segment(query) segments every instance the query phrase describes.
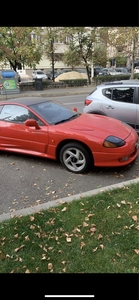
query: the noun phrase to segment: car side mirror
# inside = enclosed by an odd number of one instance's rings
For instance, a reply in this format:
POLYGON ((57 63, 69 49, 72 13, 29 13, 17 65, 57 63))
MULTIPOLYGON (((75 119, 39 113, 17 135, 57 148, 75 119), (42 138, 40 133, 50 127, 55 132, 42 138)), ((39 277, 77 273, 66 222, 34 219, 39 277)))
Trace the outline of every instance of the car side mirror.
POLYGON ((23 123, 27 126, 31 127, 35 127, 36 129, 40 129, 40 128, 36 120, 34 119, 29 119, 27 120, 23 123))

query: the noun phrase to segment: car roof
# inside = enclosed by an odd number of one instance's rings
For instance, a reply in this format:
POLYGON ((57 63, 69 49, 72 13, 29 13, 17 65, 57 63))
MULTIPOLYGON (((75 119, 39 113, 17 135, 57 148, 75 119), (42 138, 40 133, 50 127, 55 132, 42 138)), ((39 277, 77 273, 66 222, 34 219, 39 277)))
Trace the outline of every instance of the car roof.
POLYGON ((44 102, 48 102, 53 101, 44 97, 19 97, 21 98, 16 98, 3 101, 0 102, 0 104, 9 104, 7 103, 12 104, 10 103, 15 104, 22 104, 28 106, 35 104, 41 103, 44 102))
POLYGON ((125 86, 130 86, 128 85, 133 86, 133 85, 138 86, 139 84, 139 80, 138 79, 136 80, 132 79, 134 80, 125 80, 117 81, 109 82, 105 82, 99 85, 99 87, 110 86, 117 86, 115 85, 119 86, 120 84, 120 86, 124 85, 125 86))

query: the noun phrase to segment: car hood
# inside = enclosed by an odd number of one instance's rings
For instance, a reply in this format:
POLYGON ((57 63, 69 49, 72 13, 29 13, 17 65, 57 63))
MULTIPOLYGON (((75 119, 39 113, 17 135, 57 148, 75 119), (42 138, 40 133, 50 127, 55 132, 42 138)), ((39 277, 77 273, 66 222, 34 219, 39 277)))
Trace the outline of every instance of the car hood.
POLYGON ((129 126, 116 119, 99 115, 87 114, 81 114, 79 117, 73 120, 63 124, 64 126, 68 127, 69 130, 79 132, 85 133, 89 135, 96 135, 101 133, 101 136, 104 137, 111 135, 117 136, 123 139, 126 139, 130 134, 132 130, 133 129, 129 126))

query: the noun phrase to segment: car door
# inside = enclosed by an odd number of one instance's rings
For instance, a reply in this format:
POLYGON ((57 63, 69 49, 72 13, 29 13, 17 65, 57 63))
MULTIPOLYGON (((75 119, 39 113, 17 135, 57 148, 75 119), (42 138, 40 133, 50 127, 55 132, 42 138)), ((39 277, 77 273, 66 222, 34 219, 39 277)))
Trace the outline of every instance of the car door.
POLYGON ((119 86, 111 88, 107 88, 103 90, 102 105, 104 113, 108 116, 121 120, 127 123, 133 127, 134 128, 136 127, 137 117, 137 105, 135 102, 136 87, 117 87, 119 86))
POLYGON ((19 105, 7 104, 8 105, 0 106, 0 147, 6 150, 10 149, 14 151, 19 151, 25 153, 30 153, 35 154, 36 152, 43 153, 47 151, 48 141, 48 127, 39 120, 36 115, 31 112, 31 111, 24 107, 19 105), (28 119, 36 119, 40 124, 39 129, 35 128, 35 126, 26 126, 24 122, 28 119))

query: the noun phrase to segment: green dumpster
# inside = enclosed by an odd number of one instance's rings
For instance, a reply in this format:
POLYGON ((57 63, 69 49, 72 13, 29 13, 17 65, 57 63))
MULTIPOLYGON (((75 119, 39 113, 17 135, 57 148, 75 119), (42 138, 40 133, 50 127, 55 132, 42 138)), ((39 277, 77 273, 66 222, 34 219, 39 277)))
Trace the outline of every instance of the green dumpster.
POLYGON ((0 94, 9 94, 20 93, 20 83, 18 81, 18 74, 13 70, 0 70, 0 94))

